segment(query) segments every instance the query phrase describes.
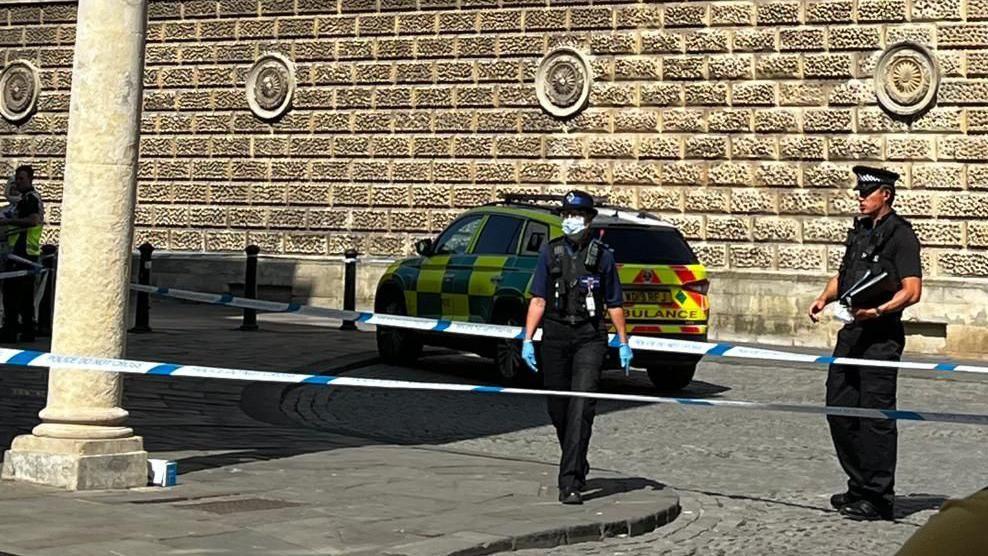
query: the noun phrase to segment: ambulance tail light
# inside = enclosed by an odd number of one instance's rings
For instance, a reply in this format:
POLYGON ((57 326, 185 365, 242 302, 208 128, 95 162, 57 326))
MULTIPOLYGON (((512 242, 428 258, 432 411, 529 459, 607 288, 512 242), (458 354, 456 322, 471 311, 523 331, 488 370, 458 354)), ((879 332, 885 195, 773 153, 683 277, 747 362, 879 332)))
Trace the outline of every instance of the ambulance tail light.
POLYGON ((683 288, 688 290, 702 295, 706 295, 709 290, 709 281, 705 279, 697 281, 683 284, 683 288))

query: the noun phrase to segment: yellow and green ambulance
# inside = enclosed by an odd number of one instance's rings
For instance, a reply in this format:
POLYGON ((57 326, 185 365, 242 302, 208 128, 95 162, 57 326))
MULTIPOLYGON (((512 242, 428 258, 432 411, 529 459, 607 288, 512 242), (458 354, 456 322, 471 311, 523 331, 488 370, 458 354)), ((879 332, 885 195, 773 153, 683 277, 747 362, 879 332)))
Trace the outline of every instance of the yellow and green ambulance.
MULTIPOLYGON (((416 245, 417 256, 392 263, 380 280, 376 291, 375 312, 490 324, 523 325, 530 296, 529 288, 540 248, 547 242, 562 235, 555 197, 539 196, 519 196, 467 210, 434 239, 421 239, 416 245), (539 203, 554 200, 554 206, 539 203)), ((592 223, 592 233, 613 250, 623 288, 628 334, 706 341, 709 310, 707 273, 677 228, 648 213, 604 205, 592 223)), ((377 331, 378 350, 384 361, 407 364, 419 357, 423 345, 442 346, 474 352, 494 359, 500 376, 507 382, 525 382, 533 379, 520 358, 520 342, 381 327, 377 331)), ((635 367, 645 367, 653 383, 662 390, 682 389, 692 380, 699 357, 666 353, 640 351, 635 354, 635 367)), ((608 357, 608 367, 617 368, 616 351, 608 357)))

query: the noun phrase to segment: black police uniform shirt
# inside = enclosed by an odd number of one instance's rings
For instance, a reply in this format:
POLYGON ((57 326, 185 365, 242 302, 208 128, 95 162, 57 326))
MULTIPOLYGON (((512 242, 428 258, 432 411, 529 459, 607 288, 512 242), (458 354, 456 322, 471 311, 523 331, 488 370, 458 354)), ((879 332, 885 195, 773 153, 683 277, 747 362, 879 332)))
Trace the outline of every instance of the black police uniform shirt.
MULTIPOLYGON (((608 308, 620 307, 623 303, 621 285, 617 275, 616 264, 612 252, 608 249, 601 249, 600 259, 598 263, 597 272, 601 278, 601 285, 604 301, 608 308)), ((551 247, 547 243, 540 251, 532 281, 530 291, 533 297, 547 298, 551 283, 551 247)), ((575 245, 566 240, 567 248, 576 249, 575 245)))
MULTIPOLYGON (((889 238, 882 252, 891 254, 892 263, 896 270, 900 281, 905 278, 911 277, 922 278, 922 270, 920 256, 920 242, 911 227, 900 224, 889 238)), ((870 218, 864 218, 861 223, 866 232, 874 233, 876 229, 870 218)), ((877 223, 877 228, 888 224, 888 215, 877 223)), ((840 270, 841 275, 846 270, 842 263, 840 270)), ((902 315, 899 311, 895 315, 902 315)))
MULTIPOLYGON (((26 218, 36 214, 40 214, 41 208, 36 191, 33 189, 26 193, 23 193, 21 198, 14 207, 16 218, 26 218)), ((24 229, 17 234, 17 238, 14 246, 12 250, 14 254, 24 257, 28 257, 27 250, 27 231, 24 229)), ((20 226, 18 228, 28 228, 25 226, 20 226)))

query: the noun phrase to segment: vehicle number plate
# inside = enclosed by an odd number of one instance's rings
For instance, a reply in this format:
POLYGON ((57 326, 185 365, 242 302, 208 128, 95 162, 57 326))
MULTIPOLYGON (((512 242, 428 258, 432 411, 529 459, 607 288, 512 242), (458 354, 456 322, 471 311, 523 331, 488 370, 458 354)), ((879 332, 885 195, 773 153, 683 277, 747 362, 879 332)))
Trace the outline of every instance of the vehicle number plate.
POLYGON ((671 293, 667 290, 627 290, 623 292, 625 302, 632 303, 642 303, 659 304, 672 303, 672 298, 671 293))

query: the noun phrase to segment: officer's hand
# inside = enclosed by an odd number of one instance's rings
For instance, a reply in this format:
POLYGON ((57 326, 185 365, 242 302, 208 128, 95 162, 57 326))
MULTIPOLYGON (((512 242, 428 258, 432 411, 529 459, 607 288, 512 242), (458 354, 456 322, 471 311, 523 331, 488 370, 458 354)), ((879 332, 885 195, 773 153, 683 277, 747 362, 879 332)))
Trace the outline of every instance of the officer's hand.
POLYGON ((633 351, 627 343, 621 343, 619 349, 619 355, 620 363, 625 372, 626 377, 628 374, 630 369, 630 365, 633 359, 633 351))
POLYGON ((816 323, 819 322, 819 313, 826 307, 827 303, 824 299, 820 298, 816 298, 809 308, 808 315, 812 322, 816 323))
POLYGON ((874 319, 878 317, 879 315, 876 309, 872 308, 873 309, 857 309, 853 310, 853 315, 856 321, 864 321, 874 319))
POLYGON ((526 340, 523 342, 522 353, 522 358, 528 366, 533 372, 538 373, 537 361, 533 342, 530 340, 526 340))

